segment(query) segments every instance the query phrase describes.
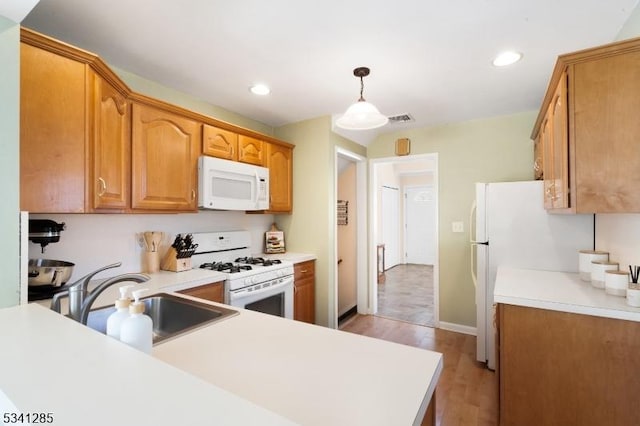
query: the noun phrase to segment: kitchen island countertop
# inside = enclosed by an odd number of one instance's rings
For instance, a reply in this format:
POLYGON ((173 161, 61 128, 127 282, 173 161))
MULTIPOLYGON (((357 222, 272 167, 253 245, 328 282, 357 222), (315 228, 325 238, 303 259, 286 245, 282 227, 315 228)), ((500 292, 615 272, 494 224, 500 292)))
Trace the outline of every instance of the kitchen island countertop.
POLYGON ((0 389, 22 414, 51 413, 52 424, 70 426, 127 424, 134 425, 198 425, 217 424, 245 426, 250 424, 271 425, 291 425, 295 423, 200 379, 151 357, 36 304, 0 309, 0 335, 3 339, 0 354, 0 389))
POLYGON ((559 272, 523 269, 507 267, 498 267, 494 291, 494 302, 536 308, 616 319, 635 321, 640 321, 640 309, 626 305, 626 298, 607 294, 605 290, 593 287, 590 282, 582 281, 577 273, 559 272))
POLYGON ((36 304, 0 309, 0 333, 3 337, 3 349, 0 353, 0 389, 23 411, 53 411, 62 425, 86 424, 87 412, 91 412, 91 424, 115 424, 122 418, 131 424, 290 424, 321 425, 333 424, 400 425, 420 424, 435 391, 442 368, 442 357, 439 353, 240 309, 238 315, 193 331, 154 347, 150 357, 36 304))

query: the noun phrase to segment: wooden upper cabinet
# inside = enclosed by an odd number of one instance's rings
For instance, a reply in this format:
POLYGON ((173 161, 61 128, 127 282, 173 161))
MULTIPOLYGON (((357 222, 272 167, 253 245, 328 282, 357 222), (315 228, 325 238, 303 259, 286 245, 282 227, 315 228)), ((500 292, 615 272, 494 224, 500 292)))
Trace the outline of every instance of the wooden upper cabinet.
POLYGON ((270 143, 266 143, 267 147, 267 166, 269 170, 270 178, 270 203, 269 212, 278 213, 291 213, 292 209, 292 175, 293 151, 291 147, 270 143))
POLYGON ((556 211, 579 213, 640 213, 640 197, 635 193, 640 185, 640 145, 637 141, 640 128, 638 117, 640 107, 640 37, 560 56, 532 135, 533 139, 539 138, 544 154, 545 197, 548 192, 553 195, 551 200, 547 200, 545 206, 556 211), (546 176, 549 170, 552 176, 546 176))
POLYGON ((572 128, 575 141, 575 163, 576 209, 580 212, 612 213, 617 212, 640 213, 640 198, 637 191, 640 186, 640 144, 638 140, 640 133, 640 39, 635 39, 634 50, 613 56, 603 56, 591 61, 578 63, 572 66, 573 84, 573 124, 572 128))
POLYGON ((85 194, 87 140, 86 136, 87 84, 87 65, 29 44, 21 43, 20 122, 20 208, 31 212, 48 213, 80 213, 86 211, 85 194))
POLYGON ((205 124, 203 127, 203 154, 229 160, 236 161, 238 160, 238 134, 234 132, 205 124))
POLYGON ((130 181, 130 158, 131 154, 130 143, 130 110, 129 103, 121 93, 100 76, 96 75, 94 80, 93 123, 93 165, 90 183, 90 191, 93 195, 93 208, 97 210, 106 209, 125 209, 129 207, 130 181))
POLYGON ((176 211, 197 211, 197 161, 201 148, 201 124, 193 120, 146 105, 134 103, 132 107, 132 209, 176 211))
POLYGON ((241 162, 248 163, 260 166, 265 166, 265 143, 261 140, 244 135, 239 135, 238 144, 238 160, 241 162))

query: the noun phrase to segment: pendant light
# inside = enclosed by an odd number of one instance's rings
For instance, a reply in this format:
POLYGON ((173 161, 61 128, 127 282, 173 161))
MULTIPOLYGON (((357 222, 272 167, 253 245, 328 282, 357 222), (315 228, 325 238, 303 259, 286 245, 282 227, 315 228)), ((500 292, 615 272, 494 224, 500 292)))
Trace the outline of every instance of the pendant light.
POLYGON ((349 130, 364 130, 377 128, 383 126, 388 123, 388 118, 380 113, 378 109, 373 104, 366 102, 363 96, 363 77, 368 76, 371 70, 366 67, 360 67, 353 70, 354 76, 359 77, 361 82, 360 97, 357 102, 351 105, 347 110, 335 123, 338 127, 349 130))

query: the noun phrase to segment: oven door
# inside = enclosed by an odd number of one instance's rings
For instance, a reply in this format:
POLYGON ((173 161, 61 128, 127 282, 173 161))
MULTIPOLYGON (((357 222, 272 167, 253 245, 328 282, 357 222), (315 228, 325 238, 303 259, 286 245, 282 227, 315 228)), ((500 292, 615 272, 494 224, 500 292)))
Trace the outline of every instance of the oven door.
POLYGON ((249 288, 243 288, 229 292, 227 301, 229 305, 285 318, 293 319, 293 276, 278 279, 276 283, 266 288, 262 288, 255 290, 249 290, 249 288))

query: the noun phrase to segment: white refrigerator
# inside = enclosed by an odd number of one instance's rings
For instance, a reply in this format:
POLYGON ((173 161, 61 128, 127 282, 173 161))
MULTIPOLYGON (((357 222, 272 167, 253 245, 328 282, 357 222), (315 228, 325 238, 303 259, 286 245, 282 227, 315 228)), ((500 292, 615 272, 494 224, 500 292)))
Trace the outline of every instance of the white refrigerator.
POLYGON ((495 369, 495 338, 493 293, 498 265, 530 269, 571 272, 578 272, 578 250, 594 248, 594 215, 554 214, 547 213, 543 206, 543 181, 523 181, 522 182, 476 183, 476 199, 471 212, 471 233, 472 261, 471 272, 476 291, 477 325, 477 361, 486 362, 489 369, 495 369))

